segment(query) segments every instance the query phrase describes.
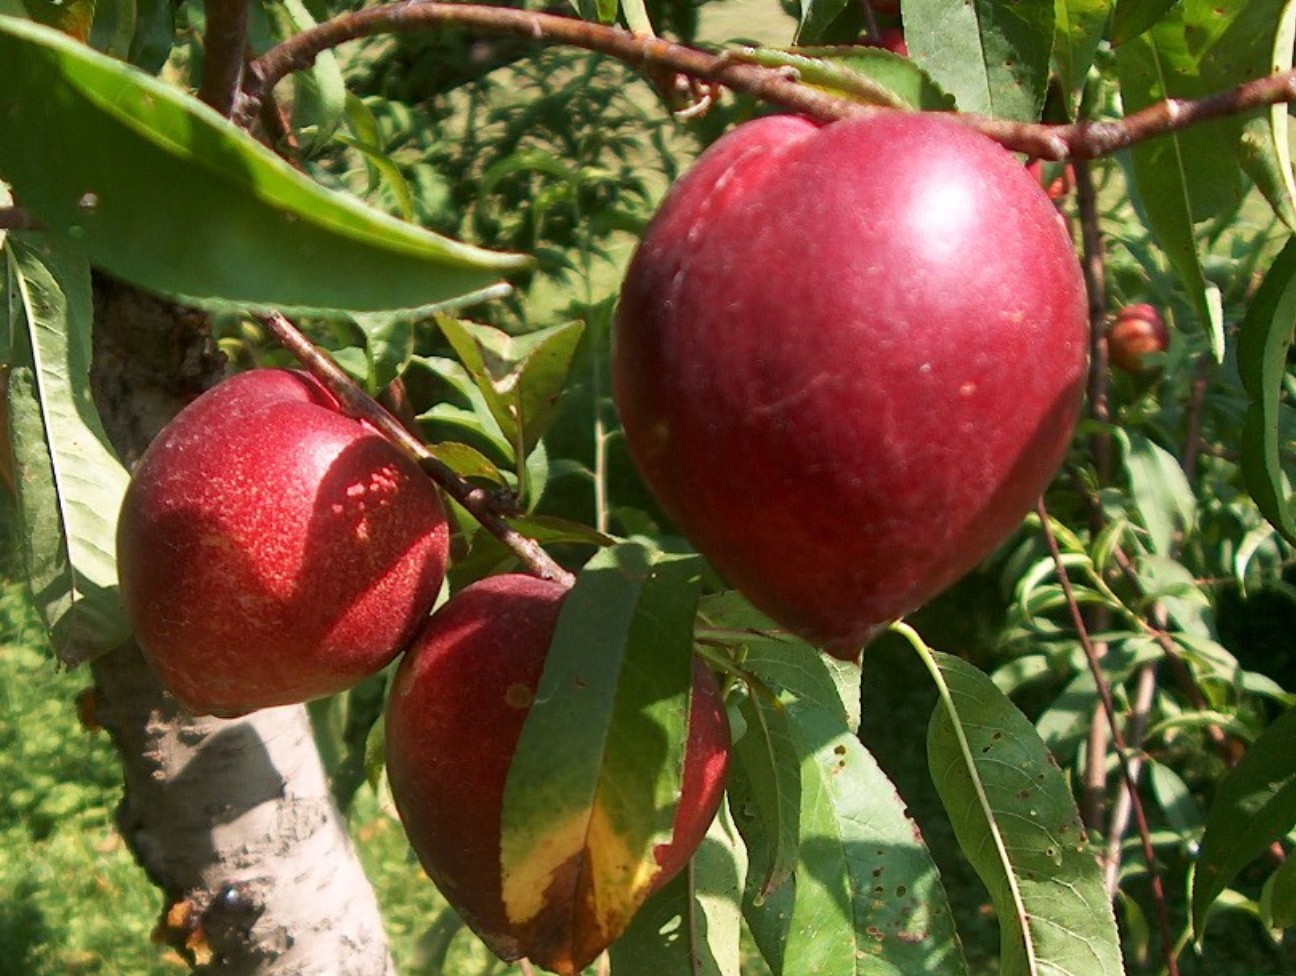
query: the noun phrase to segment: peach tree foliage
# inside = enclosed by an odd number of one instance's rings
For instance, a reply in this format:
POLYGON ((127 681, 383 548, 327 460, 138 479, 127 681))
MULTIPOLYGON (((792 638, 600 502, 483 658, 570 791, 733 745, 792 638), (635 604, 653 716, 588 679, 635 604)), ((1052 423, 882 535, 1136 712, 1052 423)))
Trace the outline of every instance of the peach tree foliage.
MULTIPOLYGON (((288 122, 270 150, 196 101, 201 11, 194 5, 1 2, 0 15, 0 179, 36 227, 8 231, 2 245, 4 412, 21 519, 17 544, 55 656, 70 667, 111 652, 128 637, 110 541, 127 474, 109 446, 89 387, 94 322, 91 268, 212 312, 223 347, 239 367, 287 362, 256 321, 271 306, 301 317, 312 337, 373 395, 400 379, 423 435, 459 475, 517 500, 512 524, 580 573, 573 605, 614 607, 560 625, 545 674, 571 673, 593 645, 606 649, 587 737, 574 745, 562 724, 572 684, 550 679, 509 780, 548 786, 505 794, 502 871, 517 869, 548 818, 593 816, 579 801, 612 780, 630 795, 657 798, 653 816, 625 817, 618 842, 642 859, 670 824, 680 763, 636 761, 655 750, 616 740, 616 729, 651 725, 665 755, 679 755, 687 683, 670 677, 691 645, 726 678, 735 744, 727 801, 687 871, 640 906, 640 890, 620 901, 614 973, 739 972, 745 928, 774 973, 966 973, 957 912, 904 799, 860 735, 860 688, 871 668, 838 663, 779 631, 708 570, 656 573, 643 567, 681 564, 677 539, 630 468, 611 403, 607 344, 624 250, 692 151, 761 109, 751 97, 727 95, 703 118, 674 121, 631 72, 592 55, 446 31, 341 46, 294 76, 288 122), (669 687, 676 707, 629 713, 656 686, 669 687), (688 609, 686 625, 653 630, 662 606, 688 609)), ((1097 343, 1087 416, 1042 507, 972 576, 881 640, 917 652, 936 696, 923 736, 948 827, 984 884, 999 923, 1002 972, 1113 974, 1171 958, 1223 913, 1247 915, 1257 942, 1296 923, 1291 834, 1296 826, 1296 752, 1290 748, 1296 655, 1266 637, 1288 633, 1292 544, 1288 352, 1296 325, 1296 209, 1285 105, 1191 126, 1079 165, 1078 189, 1058 202, 1079 247, 1102 248, 1094 329, 1128 303, 1153 302, 1171 323, 1171 345, 1138 377, 1107 372, 1097 343), (1133 779, 1158 857, 1149 867, 1122 794, 1133 779), (1106 696, 1114 706, 1124 745, 1092 746, 1106 696)), ((1278 3, 903 0, 910 61, 848 44, 880 26, 862 4, 813 0, 788 13, 781 50, 732 46, 732 58, 861 100, 1019 121, 1113 120, 1169 98, 1193 99, 1290 66, 1295 14, 1278 3)), ((373 683, 311 707, 338 799, 382 784, 381 689, 373 683)), ((451 588, 516 567, 515 554, 457 510, 451 588)), ((581 17, 695 37, 694 6, 581 3, 581 17)), ((268 2, 251 5, 250 44, 259 52, 337 11, 268 2)), ((599 865, 605 852, 578 846, 568 853, 599 865)))

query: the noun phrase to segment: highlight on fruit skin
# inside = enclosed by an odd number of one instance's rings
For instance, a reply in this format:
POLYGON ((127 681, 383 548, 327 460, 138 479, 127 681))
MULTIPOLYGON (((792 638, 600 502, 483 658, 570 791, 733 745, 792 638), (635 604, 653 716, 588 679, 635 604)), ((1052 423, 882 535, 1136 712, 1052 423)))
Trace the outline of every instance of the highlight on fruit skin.
MULTIPOLYGON (((592 886, 577 876, 591 867, 583 858, 531 883, 535 903, 523 921, 511 916, 501 865, 501 818, 507 774, 539 682, 567 587, 528 576, 510 574, 486 578, 461 590, 435 613, 399 666, 388 703, 385 732, 389 783, 404 829, 426 873, 469 927, 503 960, 527 958, 536 965, 562 974, 578 973, 616 938, 592 903, 592 886)), ((710 669, 695 661, 688 734, 673 839, 653 852, 658 868, 646 891, 658 890, 685 866, 704 837, 722 799, 729 758, 729 726, 718 684, 710 669)))
POLYGON ((1133 376, 1145 375, 1149 372, 1148 355, 1164 352, 1169 348, 1170 338, 1169 330, 1161 313, 1154 305, 1147 303, 1136 303, 1120 308, 1106 333, 1109 360, 1112 365, 1133 376))
POLYGON ((192 402, 158 435, 142 457, 124 499, 118 530, 119 577, 123 596, 140 645, 167 688, 194 712, 231 716, 266 707, 297 703, 345 690, 392 661, 425 620, 440 590, 448 557, 448 527, 440 493, 418 466, 365 424, 343 414, 326 388, 304 372, 261 368, 230 377, 192 402))
POLYGON ((791 116, 771 116, 744 124, 714 144, 670 190, 629 264, 616 313, 613 342, 614 393, 630 453, 661 508, 719 573, 780 625, 844 659, 854 659, 871 636, 966 574, 1020 525, 1061 464, 1080 410, 1087 369, 1087 305, 1079 261, 1051 200, 1018 159, 984 136, 937 113, 886 113, 822 126, 791 116))

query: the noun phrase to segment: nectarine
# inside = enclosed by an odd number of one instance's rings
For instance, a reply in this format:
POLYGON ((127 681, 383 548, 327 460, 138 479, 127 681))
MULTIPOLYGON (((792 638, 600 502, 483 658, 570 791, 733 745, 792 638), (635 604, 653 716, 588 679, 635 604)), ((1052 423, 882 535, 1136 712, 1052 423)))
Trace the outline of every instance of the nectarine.
MULTIPOLYGON (((502 575, 484 579, 463 589, 438 610, 401 663, 389 699, 386 722, 387 767, 392 794, 407 834, 426 872, 458 913, 495 953, 507 960, 525 957, 542 967, 564 973, 578 972, 606 947, 609 937, 597 911, 560 877, 536 880, 541 909, 525 921, 511 919, 505 903, 501 864, 501 813, 509 768, 534 697, 567 589, 563 585, 522 575, 502 575)), ((654 851, 659 870, 650 881, 654 890, 681 871, 701 842, 722 798, 729 752, 728 722, 715 677, 706 667, 696 663, 681 787, 672 840, 654 851)))
POLYGON ((952 119, 930 113, 890 113, 821 127, 799 117, 777 116, 749 122, 717 142, 673 188, 646 231, 626 274, 613 332, 615 396, 631 453, 663 510, 728 581, 783 626, 842 657, 854 658, 870 636, 965 574, 1011 532, 1048 484, 1067 449, 1081 402, 1087 359, 1086 299, 1078 259, 1047 195, 1015 157, 989 139, 952 119))
POLYGON ((326 389, 305 373, 267 369, 247 372, 226 380, 191 403, 158 435, 141 459, 124 500, 118 531, 119 576, 123 595, 140 644, 169 689, 195 712, 230 716, 265 707, 299 702, 341 691, 391 662, 431 611, 444 577, 448 552, 447 518, 437 489, 418 466, 367 425, 344 415, 326 389))
POLYGON ((1170 334, 1163 317, 1156 307, 1147 303, 1137 303, 1121 308, 1106 333, 1110 363, 1131 375, 1139 376, 1149 372, 1146 359, 1149 354, 1163 352, 1169 348, 1170 334))

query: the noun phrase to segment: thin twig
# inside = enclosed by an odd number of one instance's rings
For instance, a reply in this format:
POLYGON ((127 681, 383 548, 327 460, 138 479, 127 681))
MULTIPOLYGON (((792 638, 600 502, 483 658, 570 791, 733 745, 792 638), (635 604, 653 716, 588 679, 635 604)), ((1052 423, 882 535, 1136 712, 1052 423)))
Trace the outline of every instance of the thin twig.
POLYGON ((1089 729, 1085 747, 1085 776, 1079 804, 1081 819, 1087 828, 1096 832, 1101 830, 1105 819, 1107 799, 1107 779, 1106 758, 1110 745, 1108 726, 1101 710, 1096 710, 1089 718, 1089 729))
POLYGON ((198 93, 200 99, 226 117, 231 115, 242 84, 248 45, 248 0, 207 0, 205 5, 206 21, 202 78, 198 93))
MULTIPOLYGON (((541 44, 569 45, 615 57, 652 78, 669 71, 720 85, 824 122, 887 111, 803 85, 783 71, 749 64, 656 37, 641 37, 623 29, 545 13, 483 5, 406 0, 342 14, 281 42, 250 63, 245 78, 242 104, 236 107, 236 118, 244 124, 255 118, 259 102, 288 73, 310 66, 319 54, 349 41, 378 34, 418 31, 455 26, 490 35, 520 36, 541 44)), ((1265 76, 1196 100, 1166 99, 1120 120, 1079 122, 1063 125, 1023 123, 958 112, 954 117, 1015 151, 1045 160, 1088 159, 1106 155, 1153 137, 1176 132, 1202 122, 1296 100, 1296 69, 1265 76)))
MULTIPOLYGON (((1108 396, 1108 363, 1105 330, 1107 295, 1105 276, 1105 250, 1102 238, 1096 190, 1088 161, 1080 160, 1073 165, 1083 253, 1082 267, 1087 292, 1090 327, 1090 362, 1087 393, 1089 415, 1105 428, 1110 419, 1108 396)), ((1111 477, 1111 434, 1103 429, 1093 435, 1090 444, 1099 484, 1106 485, 1111 477)))
POLYGON ((432 454, 425 444, 402 425, 400 421, 369 396, 327 354, 312 343, 282 313, 272 312, 258 318, 277 340, 313 375, 329 389, 348 413, 367 422, 418 463, 437 484, 505 545, 534 576, 570 585, 575 578, 554 561, 538 543, 512 528, 496 508, 496 503, 491 493, 468 482, 432 454))
MULTIPOLYGON (((1136 785, 1140 778, 1143 762, 1141 746, 1157 686, 1156 663, 1149 663, 1140 669, 1129 720, 1128 741, 1136 751, 1130 761, 1130 774, 1136 785)), ((1127 790, 1120 793, 1115 801, 1107 833, 1107 850, 1104 866, 1107 890, 1113 898, 1118 892, 1123 841, 1132 810, 1131 793, 1127 790)))
POLYGON ((1167 900, 1153 845, 1149 826, 1136 781, 1132 774, 1129 748, 1119 723, 1111 688, 1100 662, 1069 578, 1047 509, 1042 499, 1036 504, 1045 540, 1056 570, 1073 623, 1096 685, 1115 748, 1119 768, 1131 804, 1149 874, 1162 949, 1166 964, 1167 976, 1178 976, 1177 959, 1168 915, 1167 900))
MULTIPOLYGON (((1088 303, 1090 358, 1087 391, 1087 408, 1090 416, 1098 423, 1089 443, 1098 483, 1102 487, 1110 482, 1111 472, 1112 440, 1107 426, 1109 422, 1107 345, 1105 335, 1107 296, 1105 276, 1105 255, 1097 196, 1088 160, 1078 160, 1072 165, 1076 190, 1076 203, 1081 234, 1082 266, 1088 303)), ((1085 788, 1082 797, 1082 819, 1088 826, 1097 827, 1103 822, 1106 803, 1106 756, 1110 743, 1107 725, 1100 712, 1091 717, 1087 747, 1085 788)), ((1090 633, 1107 630, 1109 614, 1106 606, 1093 608, 1088 624, 1090 633)), ((1095 535, 1102 530, 1103 513, 1096 506, 1091 512, 1091 527, 1095 535)), ((1098 658, 1105 656, 1106 646, 1096 644, 1094 650, 1098 658)))
POLYGON ((1202 356, 1198 361, 1192 385, 1190 398, 1186 413, 1186 429, 1184 455, 1182 466, 1186 477, 1190 482, 1195 478, 1197 460, 1202 450, 1201 428, 1205 397, 1208 389, 1211 366, 1210 357, 1202 356))

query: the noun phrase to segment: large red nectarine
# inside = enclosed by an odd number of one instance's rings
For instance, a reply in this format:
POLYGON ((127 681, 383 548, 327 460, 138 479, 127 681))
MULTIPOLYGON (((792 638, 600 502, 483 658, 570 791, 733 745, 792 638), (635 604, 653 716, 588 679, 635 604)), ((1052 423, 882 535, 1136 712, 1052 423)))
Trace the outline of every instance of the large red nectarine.
POLYGON ((427 617, 444 579, 448 549, 447 519, 437 489, 419 468, 370 427, 341 413, 331 395, 309 375, 282 370, 254 370, 226 380, 191 403, 157 437, 140 460, 123 503, 118 536, 119 578, 138 640, 168 688, 195 712, 232 716, 259 708, 303 701, 343 690, 392 661, 427 617))
MULTIPOLYGON (((524 923, 511 920, 505 904, 501 871, 501 814, 508 771, 537 688, 567 588, 520 574, 486 578, 462 590, 438 610, 401 663, 389 699, 386 722, 387 767, 392 794, 411 843, 425 870, 463 919, 497 955, 509 960, 526 957, 536 964, 563 973, 577 972, 607 946, 606 932, 593 907, 558 879, 536 879, 544 900, 542 909, 524 923)), ((654 851, 659 870, 650 883, 655 890, 680 871, 699 845, 722 800, 730 744, 727 718, 716 681, 709 669, 696 664, 679 803, 671 842, 654 851)))
POLYGON ((769 117, 746 124, 714 145, 673 188, 644 235, 625 277, 614 332, 615 395, 630 450, 663 509, 722 574, 777 622, 841 656, 853 657, 872 634, 965 574, 1013 529, 1044 489, 1064 456, 1081 401, 1087 350, 1086 304, 1080 267, 1051 202, 1020 162, 989 139, 944 116, 889 113, 820 127, 797 117, 769 117))

